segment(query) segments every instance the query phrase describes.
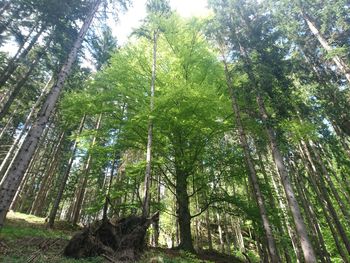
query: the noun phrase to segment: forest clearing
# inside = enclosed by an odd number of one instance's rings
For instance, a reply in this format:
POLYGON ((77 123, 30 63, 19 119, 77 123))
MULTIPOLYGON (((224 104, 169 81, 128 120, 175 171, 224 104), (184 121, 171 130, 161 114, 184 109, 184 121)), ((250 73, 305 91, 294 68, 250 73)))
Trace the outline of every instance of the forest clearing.
POLYGON ((191 0, 2 0, 0 4, 0 262, 13 263, 30 262, 169 262, 225 262, 350 263, 350 3, 346 0, 191 0))

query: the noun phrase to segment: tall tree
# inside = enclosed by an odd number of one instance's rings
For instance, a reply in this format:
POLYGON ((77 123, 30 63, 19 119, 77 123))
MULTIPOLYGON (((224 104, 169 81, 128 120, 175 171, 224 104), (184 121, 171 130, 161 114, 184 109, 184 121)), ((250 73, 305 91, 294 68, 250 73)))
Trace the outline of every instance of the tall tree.
POLYGON ((25 172, 34 153, 40 137, 48 121, 58 99, 64 84, 65 80, 69 74, 72 65, 76 58, 78 51, 101 2, 101 0, 97 0, 92 5, 91 9, 84 22, 77 38, 70 52, 66 62, 63 66, 58 76, 57 80, 43 105, 38 118, 32 126, 14 162, 8 175, 2 183, 0 189, 0 226, 2 226, 9 207, 20 184, 25 172))

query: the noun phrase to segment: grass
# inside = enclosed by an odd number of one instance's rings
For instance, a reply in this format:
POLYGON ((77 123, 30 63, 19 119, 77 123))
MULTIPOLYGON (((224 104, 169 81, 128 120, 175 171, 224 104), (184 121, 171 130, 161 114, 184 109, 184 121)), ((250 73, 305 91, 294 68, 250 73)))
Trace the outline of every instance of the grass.
MULTIPOLYGON (((44 263, 102 263, 110 262, 101 257, 77 260, 65 258, 62 254, 63 249, 67 244, 70 238, 80 228, 65 222, 59 221, 55 223, 55 227, 53 230, 45 228, 45 219, 31 215, 19 213, 9 212, 4 226, 0 232, 0 262, 13 263, 23 263, 27 262, 44 263)), ((199 255, 200 259, 195 255, 181 251, 165 249, 148 249, 138 263, 191 263, 214 262, 242 262, 240 261, 218 261, 204 255, 199 255)))

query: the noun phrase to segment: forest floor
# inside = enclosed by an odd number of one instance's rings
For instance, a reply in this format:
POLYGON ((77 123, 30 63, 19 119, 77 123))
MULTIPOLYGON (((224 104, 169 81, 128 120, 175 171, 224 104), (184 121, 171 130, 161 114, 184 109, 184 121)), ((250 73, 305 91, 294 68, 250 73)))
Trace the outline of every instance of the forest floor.
MULTIPOLYGON (((74 233, 79 230, 79 227, 70 225, 66 222, 61 221, 55 222, 55 230, 45 229, 45 219, 30 215, 10 212, 7 218, 6 225, 0 230, 0 262, 9 263, 48 263, 99 263, 112 262, 102 257, 93 258, 82 260, 77 260, 65 258, 62 254, 64 248, 74 233)), ((203 251, 195 255, 176 250, 157 248, 148 248, 139 263, 191 263, 210 262, 225 263, 231 262, 236 263, 244 262, 236 258, 214 252, 203 251)))

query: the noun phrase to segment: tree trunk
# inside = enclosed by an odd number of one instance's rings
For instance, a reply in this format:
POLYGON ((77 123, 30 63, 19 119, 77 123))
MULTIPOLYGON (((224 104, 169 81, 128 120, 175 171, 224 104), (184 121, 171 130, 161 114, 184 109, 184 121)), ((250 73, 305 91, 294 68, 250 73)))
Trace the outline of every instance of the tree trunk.
MULTIPOLYGON (((6 156, 0 166, 0 176, 2 179, 0 183, 0 186, 8 173, 7 168, 12 166, 11 165, 13 161, 14 161, 23 142, 21 144, 20 142, 27 132, 27 130, 30 126, 33 117, 44 95, 46 94, 50 81, 49 81, 43 90, 35 103, 32 107, 19 134, 18 133, 17 138, 14 142, 11 147, 8 151, 6 156), (11 157, 13 157, 12 161, 10 164, 11 157), (15 152, 17 148, 18 152, 15 152)), ((1 121, 1 116, 0 119, 1 121)))
MULTIPOLYGON (((151 177, 152 155, 152 148, 153 126, 153 121, 150 115, 149 117, 148 130, 147 150, 146 157, 146 170, 144 184, 144 197, 142 209, 142 216, 148 218, 150 211, 150 187, 151 177)), ((158 34, 157 30, 154 30, 153 35, 153 52, 152 75, 151 83, 150 98, 150 114, 151 116, 153 111, 154 105, 154 98, 155 88, 157 57, 157 40, 158 34)))
MULTIPOLYGON (((91 153, 89 153, 83 173, 83 181, 81 187, 78 191, 76 201, 74 206, 72 223, 75 224, 78 222, 83 201, 86 187, 89 176, 92 160, 92 158, 91 153)), ((95 129, 96 132, 100 129, 102 114, 100 114, 97 121, 95 129)), ((91 148, 93 148, 96 142, 96 136, 95 134, 91 143, 91 148)))
MULTIPOLYGON (((321 33, 315 24, 307 13, 303 10, 302 11, 302 15, 308 26, 311 32, 314 34, 321 45, 327 52, 331 52, 333 49, 328 43, 324 36, 321 33)), ((344 75, 349 83, 350 83, 350 69, 348 65, 337 55, 333 55, 332 58, 333 61, 344 75)))
POLYGON ((178 206, 177 208, 177 212, 179 227, 180 241, 179 248, 188 251, 193 252, 194 250, 192 238, 191 233, 191 217, 189 207, 189 197, 187 191, 187 180, 188 176, 180 171, 176 171, 176 197, 178 206))
POLYGON ((9 109, 12 104, 20 92, 22 88, 27 81, 29 77, 41 59, 45 52, 51 41, 48 41, 48 42, 45 48, 41 51, 39 53, 35 59, 34 59, 29 68, 29 69, 20 81, 16 84, 14 88, 9 95, 9 96, 6 101, 2 106, 0 112, 0 122, 8 112, 9 109))
POLYGON ((92 8, 81 29, 66 62, 63 66, 60 72, 56 83, 47 97, 46 101, 43 105, 38 118, 30 130, 15 160, 5 181, 0 185, 0 227, 3 226, 7 211, 20 184, 26 170, 38 144, 41 135, 48 122, 50 116, 54 109, 66 79, 75 60, 78 52, 86 33, 101 2, 101 0, 96 0, 93 5, 92 8))
MULTIPOLYGON (((302 140, 301 144, 304 151, 301 151, 302 155, 305 152, 306 157, 311 166, 310 171, 310 180, 311 182, 314 186, 315 190, 318 190, 319 195, 318 193, 319 198, 321 201, 321 206, 325 204, 334 222, 336 228, 339 234, 342 239, 347 250, 350 256, 350 242, 348 238, 345 230, 341 223, 341 222, 334 207, 330 198, 322 176, 317 176, 317 171, 311 156, 305 143, 302 140)), ((328 211, 324 211, 325 214, 328 211)))
POLYGON ((114 173, 115 170, 119 171, 118 170, 118 164, 119 158, 119 154, 120 153, 116 154, 114 159, 112 165, 110 176, 108 184, 108 186, 106 194, 105 201, 103 209, 103 214, 102 219, 103 221, 107 221, 108 219, 107 215, 108 209, 108 204, 110 201, 109 197, 110 191, 112 185, 114 173))
MULTIPOLYGON (((314 238, 315 236, 317 246, 319 247, 319 251, 321 262, 331 263, 329 254, 326 247, 322 234, 318 221, 313 209, 310 201, 305 194, 305 192, 301 189, 303 188, 298 177, 294 175, 294 180, 296 188, 298 192, 298 194, 301 200, 308 219, 310 224, 313 228, 314 238)), ((291 165, 293 166, 293 170, 295 170, 295 166, 294 162, 291 161, 291 165)))
POLYGON ((220 215, 218 214, 220 213, 216 213, 216 216, 218 228, 219 237, 220 247, 221 253, 225 253, 224 241, 223 236, 222 224, 220 215))
POLYGON ((43 204, 43 203, 46 199, 45 198, 47 192, 53 180, 54 174, 56 170, 58 164, 60 149, 65 137, 65 132, 62 132, 60 136, 56 146, 53 150, 51 156, 52 154, 52 158, 49 159, 50 161, 48 168, 46 171, 46 174, 40 185, 39 189, 35 198, 32 206, 31 213, 37 216, 42 216, 43 204))
POLYGON ((288 203, 290 209, 293 217, 297 232, 301 245, 303 252, 305 261, 308 263, 312 263, 317 262, 315 253, 311 242, 309 238, 306 226, 301 213, 300 208, 295 196, 294 192, 286 167, 285 167, 282 155, 277 145, 275 134, 272 128, 268 124, 269 118, 262 98, 258 91, 258 93, 256 98, 259 110, 260 115, 265 125, 266 132, 270 143, 270 147, 272 152, 273 158, 279 172, 282 184, 284 188, 288 203))
MULTIPOLYGON (((70 172, 72 166, 75 158, 75 154, 77 149, 78 143, 78 139, 76 138, 72 148, 72 151, 71 156, 68 162, 68 165, 64 174, 61 180, 60 181, 58 192, 51 210, 49 217, 48 227, 51 228, 53 227, 56 216, 63 194, 66 185, 70 172)), ((86 118, 85 114, 81 120, 80 125, 78 131, 78 136, 80 135, 83 129, 86 118)))
POLYGON ((338 192, 338 190, 334 185, 332 180, 326 167, 325 166, 317 148, 315 147, 314 143, 310 140, 309 139, 309 144, 315 156, 317 161, 320 166, 324 176, 331 190, 331 194, 332 193, 340 208, 340 209, 349 225, 350 223, 350 218, 349 214, 348 209, 345 205, 340 196, 338 192))
POLYGON ((231 98, 233 112, 234 112, 236 117, 235 120, 236 121, 240 138, 240 142, 244 152, 245 161, 249 171, 249 177, 254 190, 253 192, 255 197, 256 202, 259 209, 260 214, 262 221, 268 246, 268 249, 272 262, 280 262, 280 257, 279 257, 272 231, 271 225, 268 218, 267 213, 265 206, 265 201, 259 186, 258 180, 255 168, 251 157, 249 148, 245 133, 241 119, 241 115, 236 96, 235 96, 232 84, 232 81, 225 58, 224 59, 224 63, 226 79, 227 84, 231 98))
POLYGON ((207 228, 208 242, 209 250, 212 251, 213 249, 212 239, 212 235, 210 225, 210 218, 209 209, 207 209, 206 212, 206 222, 207 228))
POLYGON ((6 122, 5 126, 1 129, 0 135, 0 139, 1 141, 3 137, 6 131, 7 131, 13 120, 15 115, 16 115, 18 109, 16 108, 11 114, 6 122))
POLYGON ((27 48, 26 47, 17 59, 14 59, 10 61, 1 77, 0 78, 0 88, 4 86, 6 82, 7 82, 18 67, 19 66, 19 62, 25 58, 37 42, 39 38, 46 28, 45 24, 44 26, 43 24, 40 29, 32 39, 27 48))

